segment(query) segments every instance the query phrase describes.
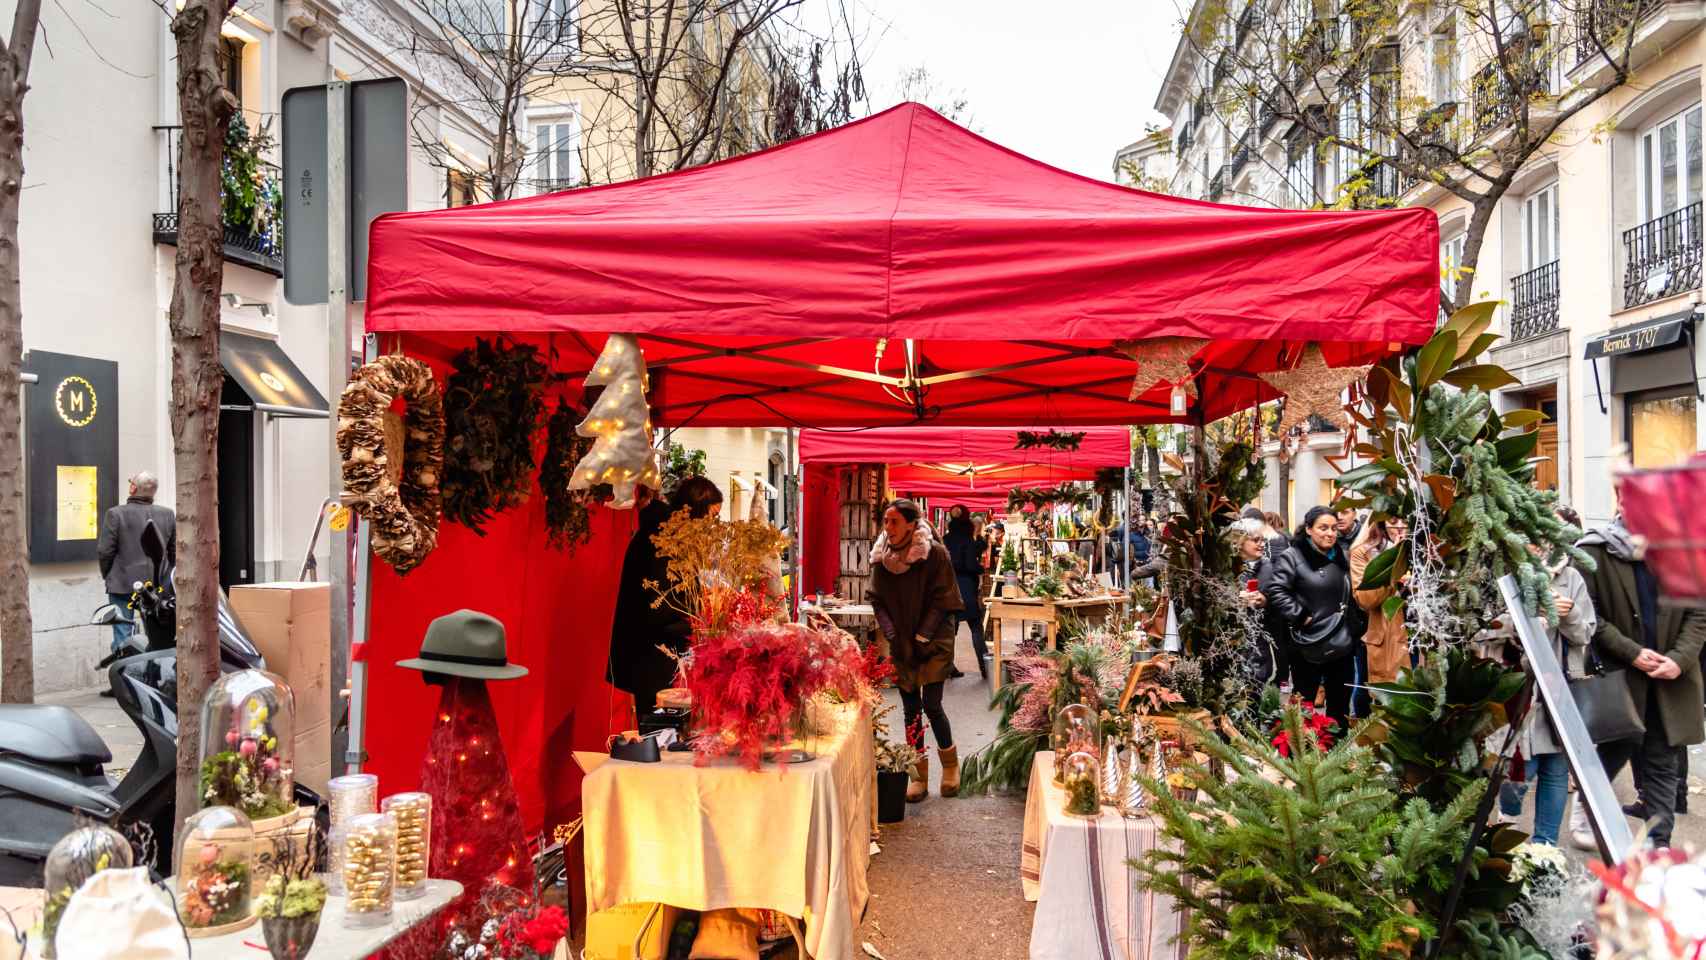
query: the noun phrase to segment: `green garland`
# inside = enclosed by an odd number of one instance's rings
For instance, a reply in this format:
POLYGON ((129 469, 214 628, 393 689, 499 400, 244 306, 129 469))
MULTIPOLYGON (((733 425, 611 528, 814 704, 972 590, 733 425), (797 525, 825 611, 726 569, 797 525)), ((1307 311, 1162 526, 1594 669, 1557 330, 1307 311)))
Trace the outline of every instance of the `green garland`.
POLYGON ((446 437, 442 491, 445 516, 484 536, 484 525, 495 515, 525 502, 534 478, 533 436, 544 409, 543 392, 550 373, 535 347, 482 340, 455 356, 445 388, 446 437))
POLYGON ((1008 499, 1008 511, 1018 510, 1027 505, 1040 508, 1055 504, 1069 504, 1073 506, 1086 506, 1093 502, 1095 495, 1093 489, 1078 487, 1066 481, 1054 487, 1034 488, 1014 488, 1010 491, 1008 499))
POLYGON ((1077 451, 1088 433, 1084 431, 1072 432, 1062 432, 1051 429, 1045 432, 1025 431, 1017 431, 1015 449, 1021 450, 1037 448, 1045 448, 1063 451, 1077 451))
POLYGON ((580 436, 575 429, 582 414, 559 397, 557 407, 547 421, 547 444, 539 475, 540 485, 545 497, 545 521, 549 544, 556 549, 570 551, 591 539, 589 504, 599 502, 601 493, 608 495, 608 485, 599 485, 592 490, 571 490, 568 485, 574 468, 593 446, 594 438, 580 436))

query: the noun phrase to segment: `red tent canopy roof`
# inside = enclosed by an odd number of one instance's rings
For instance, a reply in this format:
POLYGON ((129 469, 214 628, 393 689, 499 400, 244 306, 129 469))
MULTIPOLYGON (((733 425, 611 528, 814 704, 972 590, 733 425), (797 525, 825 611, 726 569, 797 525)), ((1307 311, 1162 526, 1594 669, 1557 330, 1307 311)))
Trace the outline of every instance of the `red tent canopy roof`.
POLYGON ((1100 468, 1125 465, 1130 459, 1130 433, 1125 426, 1083 428, 1084 435, 1077 450, 1061 450, 1045 447, 1017 449, 1019 428, 914 426, 897 428, 881 427, 857 431, 802 430, 799 441, 801 462, 848 463, 887 462, 890 486, 897 490, 938 493, 983 491, 1003 495, 1014 486, 1048 485, 1064 481, 1093 479, 1100 468))
POLYGON ((1437 222, 1427 209, 1320 213, 1223 206, 1135 191, 1059 171, 984 140, 917 104, 903 104, 875 116, 756 154, 643 180, 469 207, 389 214, 372 224, 367 330, 435 335, 418 347, 460 348, 475 332, 551 338, 566 373, 585 369, 607 332, 638 333, 653 370, 657 421, 703 425, 865 425, 933 419, 945 423, 1115 423, 1212 418, 1278 394, 1249 375, 1293 363, 1302 342, 1322 342, 1330 363, 1365 362, 1432 333, 1438 308, 1437 222), (1186 419, 1169 416, 1164 386, 1133 403, 1125 399, 1134 365, 1113 342, 1184 335, 1213 341, 1198 354, 1200 402, 1186 419), (904 401, 889 396, 910 353, 914 381, 904 401))

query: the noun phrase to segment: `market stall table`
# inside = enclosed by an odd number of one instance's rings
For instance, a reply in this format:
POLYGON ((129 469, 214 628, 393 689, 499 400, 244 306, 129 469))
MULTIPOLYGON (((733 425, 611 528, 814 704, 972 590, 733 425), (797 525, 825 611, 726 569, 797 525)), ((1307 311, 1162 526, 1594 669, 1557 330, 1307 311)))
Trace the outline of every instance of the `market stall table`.
POLYGON ((841 628, 855 637, 862 647, 867 646, 875 637, 875 622, 874 607, 867 603, 849 603, 820 606, 816 604, 807 603, 803 605, 805 610, 817 609, 827 615, 841 628))
POLYGON ((588 772, 583 785, 586 884, 589 912, 631 903, 663 903, 686 909, 767 908, 804 921, 800 949, 814 960, 850 960, 859 955, 856 934, 868 897, 869 840, 876 822, 875 779, 869 710, 854 704, 817 706, 820 733, 802 743, 815 759, 752 773, 728 757, 697 766, 691 753, 667 752, 659 763, 622 762, 597 753, 576 753, 575 760, 588 772))
POLYGON ((1169 897, 1138 886, 1136 874, 1126 863, 1156 848, 1160 831, 1152 818, 1125 820, 1106 805, 1095 819, 1065 813, 1065 791, 1053 782, 1054 754, 1044 750, 1035 756, 1027 797, 1021 857, 1021 882, 1026 899, 1037 903, 1030 943, 1029 960, 1184 960, 1188 946, 1171 942, 1181 931, 1185 916, 1169 897))
MULTIPOLYGON (((360 929, 344 928, 345 897, 328 896, 311 952, 314 957, 365 957, 392 942, 442 909, 463 892, 462 884, 448 879, 428 879, 424 896, 415 899, 395 902, 390 925, 360 929)), ((255 948, 265 942, 260 920, 245 929, 220 936, 192 940, 192 957, 196 960, 255 960, 266 956, 265 950, 255 948)), ((41 891, 18 888, 0 888, 0 902, 11 908, 20 927, 40 920, 41 891)), ((26 956, 32 960, 40 957, 39 942, 33 941, 26 956)), ((175 889, 175 884, 168 879, 167 886, 175 889)), ((60 956, 67 956, 62 948, 60 956)))
POLYGON ((1004 658, 1003 624, 1007 621, 1018 621, 1022 636, 1025 623, 1038 622, 1045 624, 1045 649, 1054 650, 1057 646, 1058 626, 1063 613, 1085 621, 1103 621, 1126 605, 1129 597, 1126 593, 1066 599, 1054 599, 1042 597, 992 598, 989 602, 989 636, 994 668, 990 678, 992 692, 999 689, 1002 683, 1002 665, 1004 658))

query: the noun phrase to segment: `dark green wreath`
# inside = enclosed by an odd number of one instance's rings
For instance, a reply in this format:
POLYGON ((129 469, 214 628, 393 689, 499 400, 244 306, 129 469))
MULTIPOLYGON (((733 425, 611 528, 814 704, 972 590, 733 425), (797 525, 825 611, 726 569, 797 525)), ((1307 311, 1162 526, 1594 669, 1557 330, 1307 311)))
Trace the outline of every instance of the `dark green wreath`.
POLYGON ((550 373, 535 347, 482 340, 455 356, 444 394, 446 437, 442 490, 445 517, 484 535, 483 526, 496 514, 525 502, 534 476, 533 436, 544 410, 543 392, 550 373))
POLYGON ((1014 488, 1010 491, 1008 499, 1008 510, 1013 511, 1018 510, 1027 505, 1040 508, 1053 504, 1069 504, 1075 506, 1087 506, 1093 502, 1095 494, 1092 489, 1075 486, 1070 483, 1062 483, 1054 487, 1032 488, 1014 488))
POLYGON ((594 446, 595 438, 578 436, 576 428, 582 414, 559 397, 558 405, 547 421, 547 444, 539 478, 545 498, 545 519, 549 544, 556 549, 571 551, 591 538, 589 505, 605 497, 597 496, 598 486, 588 491, 568 489, 574 468, 594 446))
POLYGON ((1051 429, 1045 432, 1026 431, 1022 430, 1017 432, 1015 449, 1047 448, 1064 451, 1077 451, 1087 434, 1087 431, 1069 432, 1062 432, 1051 429))

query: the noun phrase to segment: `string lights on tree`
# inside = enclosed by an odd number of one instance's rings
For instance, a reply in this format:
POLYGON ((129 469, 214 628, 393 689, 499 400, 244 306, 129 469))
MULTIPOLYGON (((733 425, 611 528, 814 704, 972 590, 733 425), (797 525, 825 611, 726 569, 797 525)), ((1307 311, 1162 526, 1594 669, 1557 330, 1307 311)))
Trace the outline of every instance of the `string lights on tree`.
POLYGON ((647 376, 643 355, 633 335, 612 334, 585 380, 586 386, 604 388, 576 429, 580 436, 596 438, 593 447, 576 465, 568 486, 572 490, 587 490, 599 484, 609 484, 613 493, 612 508, 623 509, 634 507, 638 487, 661 488, 661 474, 652 438, 649 408, 646 400, 647 376))

